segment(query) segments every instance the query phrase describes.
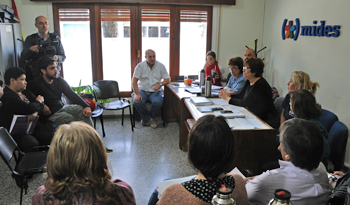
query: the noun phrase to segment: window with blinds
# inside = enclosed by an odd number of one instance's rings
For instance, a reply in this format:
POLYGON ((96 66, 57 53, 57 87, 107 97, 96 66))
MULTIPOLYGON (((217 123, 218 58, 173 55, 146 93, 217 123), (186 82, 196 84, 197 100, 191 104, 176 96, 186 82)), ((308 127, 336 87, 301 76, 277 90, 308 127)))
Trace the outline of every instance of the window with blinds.
POLYGON ((180 13, 180 63, 180 67, 179 71, 180 75, 196 75, 203 66, 205 62, 204 59, 206 52, 207 30, 208 11, 188 10, 181 10, 180 13))
POLYGON ((81 8, 73 9, 65 8, 63 9, 59 9, 59 21, 89 21, 90 19, 89 9, 85 9, 81 8))
POLYGON ((206 11, 202 11, 188 10, 181 10, 180 13, 180 21, 183 22, 207 22, 208 14, 206 11))

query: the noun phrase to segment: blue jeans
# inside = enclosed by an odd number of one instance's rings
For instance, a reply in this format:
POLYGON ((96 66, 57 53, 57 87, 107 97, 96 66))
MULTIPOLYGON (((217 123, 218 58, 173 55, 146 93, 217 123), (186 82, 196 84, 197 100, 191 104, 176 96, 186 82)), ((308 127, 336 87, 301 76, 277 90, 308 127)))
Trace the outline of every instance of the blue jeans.
MULTIPOLYGON (((156 115, 161 107, 163 103, 163 99, 161 91, 149 92, 144 91, 140 89, 139 90, 140 94, 142 97, 142 101, 141 101, 137 103, 134 102, 134 105, 141 117, 144 122, 148 122, 152 117, 154 119, 156 115), (149 112, 147 108, 146 105, 147 100, 151 102, 151 108, 149 112)), ((135 98, 135 94, 134 97, 132 98, 135 98)))

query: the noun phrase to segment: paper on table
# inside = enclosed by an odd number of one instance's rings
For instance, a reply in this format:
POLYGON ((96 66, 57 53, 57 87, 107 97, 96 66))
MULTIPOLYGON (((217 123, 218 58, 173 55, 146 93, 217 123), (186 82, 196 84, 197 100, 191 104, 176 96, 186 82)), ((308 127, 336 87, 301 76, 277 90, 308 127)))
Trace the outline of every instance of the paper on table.
POLYGON ((220 86, 212 85, 212 90, 219 90, 223 88, 224 87, 220 86))
POLYGON ((256 119, 247 119, 247 122, 248 120, 250 124, 255 128, 263 129, 266 128, 265 124, 264 124, 260 121, 256 119))
POLYGON ((247 178, 240 172, 240 171, 236 166, 230 173, 234 174, 238 174, 238 175, 242 176, 243 179, 247 178))
POLYGON ((242 118, 239 118, 235 119, 236 121, 239 125, 238 127, 234 127, 234 129, 254 129, 254 127, 250 122, 248 119, 242 118))

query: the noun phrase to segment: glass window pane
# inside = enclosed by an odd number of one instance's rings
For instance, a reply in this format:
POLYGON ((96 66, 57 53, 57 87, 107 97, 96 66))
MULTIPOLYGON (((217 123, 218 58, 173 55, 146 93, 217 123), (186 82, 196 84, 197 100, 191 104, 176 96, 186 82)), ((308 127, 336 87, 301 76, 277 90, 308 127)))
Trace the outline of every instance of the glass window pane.
POLYGON ((118 81, 120 91, 131 91, 131 67, 130 34, 130 9, 101 9, 102 41, 102 49, 103 71, 103 80, 114 80, 118 81))
POLYGON ((89 9, 59 9, 59 20, 60 24, 61 40, 64 47, 66 58, 65 62, 63 64, 64 74, 64 78, 70 86, 78 86, 81 79, 81 85, 92 85, 92 76, 91 55, 90 32, 90 28, 89 9))
POLYGON ((170 43, 169 39, 170 15, 170 10, 159 10, 143 9, 142 12, 142 51, 141 55, 143 61, 144 59, 146 49, 151 49, 155 50, 156 54, 156 60, 164 64, 169 74, 169 49, 170 43))
POLYGON ((207 31, 207 11, 182 10, 180 12, 180 66, 179 75, 197 75, 200 70, 202 69, 205 62, 206 49, 207 31))

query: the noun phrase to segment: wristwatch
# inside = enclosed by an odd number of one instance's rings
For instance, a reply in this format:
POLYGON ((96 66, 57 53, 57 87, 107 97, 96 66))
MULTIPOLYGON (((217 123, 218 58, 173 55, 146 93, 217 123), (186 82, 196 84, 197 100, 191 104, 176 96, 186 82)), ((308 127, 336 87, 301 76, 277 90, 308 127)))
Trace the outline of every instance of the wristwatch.
POLYGON ((161 83, 158 84, 161 86, 163 86, 163 84, 161 83))

